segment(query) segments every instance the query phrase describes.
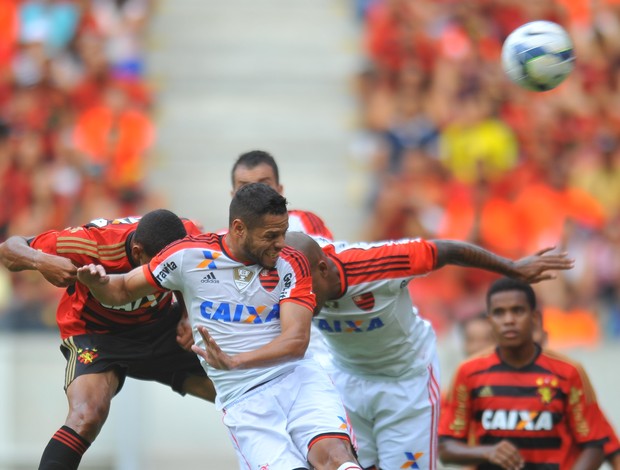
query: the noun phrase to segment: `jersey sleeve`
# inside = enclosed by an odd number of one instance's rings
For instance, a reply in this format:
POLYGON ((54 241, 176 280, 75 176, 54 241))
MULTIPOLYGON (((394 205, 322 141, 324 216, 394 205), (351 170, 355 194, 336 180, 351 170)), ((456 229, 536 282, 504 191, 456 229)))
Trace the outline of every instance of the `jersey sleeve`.
POLYGON ((182 291, 183 284, 182 277, 183 244, 177 242, 165 248, 160 252, 147 264, 143 266, 144 275, 149 283, 155 287, 162 290, 173 290, 182 291))
POLYGON ((598 405, 594 390, 586 373, 581 366, 576 366, 570 377, 570 386, 567 409, 569 429, 575 440, 579 444, 583 446, 588 445, 602 445, 609 440, 605 419, 598 405))
POLYGON ((290 302, 294 302, 307 308, 311 311, 314 311, 316 304, 316 297, 312 290, 312 280, 310 267, 307 258, 300 252, 290 247, 285 247, 282 253, 283 258, 288 266, 283 274, 284 288, 279 299, 281 303, 290 302))
POLYGON ((470 391, 467 382, 467 375, 463 366, 459 367, 453 380, 447 392, 442 401, 440 419, 438 429, 438 434, 440 438, 452 438, 466 442, 469 435, 469 425, 471 421, 471 406, 470 391))
POLYGON ((298 210, 289 210, 289 223, 290 225, 289 230, 295 231, 296 230, 302 231, 307 234, 314 237, 315 236, 321 237, 329 240, 333 240, 333 235, 324 222, 319 216, 310 211, 298 210))
MULTIPOLYGON (((60 231, 52 230, 44 232, 37 236, 29 242, 30 246, 35 249, 48 254, 60 256, 71 260, 75 265, 80 266, 94 262, 98 264, 100 256, 97 241, 92 237, 90 231, 83 227, 76 227, 74 228, 68 228, 60 231)), ((124 251, 124 244, 121 249, 124 251)))

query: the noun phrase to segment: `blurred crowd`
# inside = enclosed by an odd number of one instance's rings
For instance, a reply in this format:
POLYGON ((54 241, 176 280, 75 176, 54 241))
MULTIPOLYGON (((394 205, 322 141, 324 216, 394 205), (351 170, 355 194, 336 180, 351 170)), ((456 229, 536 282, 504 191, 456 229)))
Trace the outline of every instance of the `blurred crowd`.
MULTIPOLYGON (((360 132, 353 148, 356 158, 370 166, 373 182, 367 202, 368 219, 360 238, 367 240, 421 236, 467 240, 512 258, 524 257, 546 247, 567 250, 576 261, 576 269, 535 287, 545 309, 546 327, 553 347, 596 344, 605 337, 620 338, 620 0, 354 0, 363 42, 365 64, 356 78, 360 132), (523 90, 507 80, 499 64, 502 44, 507 35, 519 25, 542 18, 564 25, 574 41, 577 66, 569 78, 554 91, 539 93, 523 90)), ((143 185, 154 137, 152 93, 145 76, 144 40, 153 7, 150 0, 0 0, 0 242, 13 234, 34 235, 48 229, 76 225, 97 217, 117 217, 139 213, 157 204, 143 185)), ((480 271, 446 268, 410 284, 416 303, 440 334, 463 320, 478 315, 490 276, 480 271)), ((30 272, 12 275, 0 270, 0 328, 54 327, 55 289, 30 272)))
MULTIPOLYGON (((362 30, 365 64, 355 80, 360 112, 360 132, 353 147, 356 158, 371 166, 374 182, 368 200, 368 218, 362 238, 370 240, 402 237, 453 238, 474 242, 509 258, 521 258, 546 247, 567 251, 576 261, 575 269, 535 287, 543 305, 546 326, 552 347, 589 346, 607 338, 620 337, 620 0, 357 0, 356 6, 362 30), (508 34, 523 23, 542 19, 554 21, 566 27, 574 43, 576 63, 574 72, 556 90, 540 93, 525 90, 508 81, 501 68, 501 47, 508 34)), ((475 270, 447 268, 410 284, 414 300, 440 333, 479 313, 490 276, 475 270)))
MULTIPOLYGON (((145 172, 148 168, 148 155, 154 139, 152 95, 145 77, 144 39, 152 8, 150 0, 0 0, 0 242, 12 235, 34 235, 49 229, 77 225, 98 217, 119 217, 140 212, 150 198, 143 185, 145 172)), ((55 327, 54 312, 58 290, 42 282, 39 273, 27 272, 10 276, 3 270, 0 274, 0 327, 25 328, 46 326, 55 327)))

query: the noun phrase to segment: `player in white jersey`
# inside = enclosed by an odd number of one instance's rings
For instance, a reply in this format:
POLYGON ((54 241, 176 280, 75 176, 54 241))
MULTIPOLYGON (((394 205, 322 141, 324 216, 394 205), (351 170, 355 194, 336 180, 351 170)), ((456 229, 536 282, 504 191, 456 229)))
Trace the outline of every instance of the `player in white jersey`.
POLYGON ((216 388, 216 406, 221 409, 242 466, 249 469, 266 468, 273 470, 307 469, 309 464, 316 469, 360 469, 355 458, 345 409, 336 390, 326 373, 315 361, 304 357, 309 338, 311 319, 315 309, 324 300, 312 292, 312 280, 307 259, 298 251, 285 246, 284 238, 288 225, 286 199, 265 184, 249 184, 236 193, 230 205, 230 226, 227 235, 207 234, 183 239, 166 247, 148 264, 125 275, 107 275, 101 266, 89 265, 78 269, 78 279, 88 286, 97 299, 109 305, 120 305, 153 292, 164 290, 181 291, 195 333, 193 350, 202 353, 205 367, 216 388))
POLYGON ((407 285, 414 278, 450 264, 485 269, 530 282, 537 282, 554 276, 547 270, 570 269, 573 263, 563 254, 546 254, 546 250, 514 262, 471 244, 456 241, 411 239, 373 243, 327 244, 321 249, 308 235, 288 233, 286 243, 304 252, 313 267, 313 288, 316 294, 325 296, 328 300, 314 320, 326 339, 333 361, 331 373, 347 409, 359 445, 359 460, 364 468, 389 470, 403 468, 436 469, 437 422, 439 415, 439 374, 436 351, 436 338, 430 323, 420 317, 412 304, 407 285))
MULTIPOLYGON (((270 153, 260 150, 253 150, 241 154, 234 163, 231 172, 232 189, 231 196, 235 194, 240 188, 249 183, 264 183, 276 190, 279 194, 283 195, 284 188, 280 181, 278 164, 270 153)), ((312 236, 331 241, 333 237, 332 233, 321 218, 312 212, 301 210, 289 209, 289 231, 302 232, 312 236)), ((311 329, 310 343, 308 347, 308 355, 313 355, 316 360, 323 365, 330 364, 329 353, 322 336, 313 323, 311 329)))

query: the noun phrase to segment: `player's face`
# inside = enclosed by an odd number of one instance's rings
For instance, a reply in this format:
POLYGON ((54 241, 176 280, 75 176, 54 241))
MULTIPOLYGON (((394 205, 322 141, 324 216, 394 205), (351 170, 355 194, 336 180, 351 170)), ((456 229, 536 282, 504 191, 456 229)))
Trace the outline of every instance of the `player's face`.
POLYGON ((268 185, 282 195, 283 190, 282 186, 277 182, 273 169, 267 164, 260 164, 253 168, 249 168, 244 166, 238 166, 234 173, 233 189, 232 194, 236 193, 241 187, 251 183, 262 183, 268 185))
POLYGON ((248 260, 261 265, 267 268, 273 268, 285 244, 285 235, 288 228, 288 213, 281 215, 268 215, 264 216, 262 224, 246 231, 244 238, 241 242, 241 248, 243 256, 248 260))
POLYGON ((489 301, 488 316, 498 343, 499 347, 516 348, 532 343, 533 332, 538 320, 538 314, 530 306, 524 293, 518 290, 498 292, 492 295, 489 301))

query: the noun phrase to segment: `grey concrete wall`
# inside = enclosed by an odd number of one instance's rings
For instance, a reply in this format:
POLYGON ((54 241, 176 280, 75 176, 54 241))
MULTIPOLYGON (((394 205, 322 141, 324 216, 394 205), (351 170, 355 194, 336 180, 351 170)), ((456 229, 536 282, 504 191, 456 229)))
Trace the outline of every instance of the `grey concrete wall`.
MULTIPOLYGON (((84 457, 82 470, 179 470, 199 468, 225 470, 237 468, 232 446, 219 414, 212 405, 192 397, 181 397, 165 387, 158 384, 128 380, 120 394, 114 399, 109 419, 98 439, 84 457)), ((22 470, 35 468, 43 449, 51 436, 64 422, 67 404, 62 387, 64 373, 64 359, 58 349, 59 341, 55 335, 43 334, 13 335, 0 333, 0 470, 22 470)), ((565 352, 582 363, 589 373, 602 405, 616 427, 620 424, 620 402, 616 401, 620 390, 620 378, 616 364, 620 355, 620 344, 611 344, 596 349, 565 352)), ((453 341, 441 340, 440 345, 443 382, 447 384, 456 364, 460 358, 453 341)))

